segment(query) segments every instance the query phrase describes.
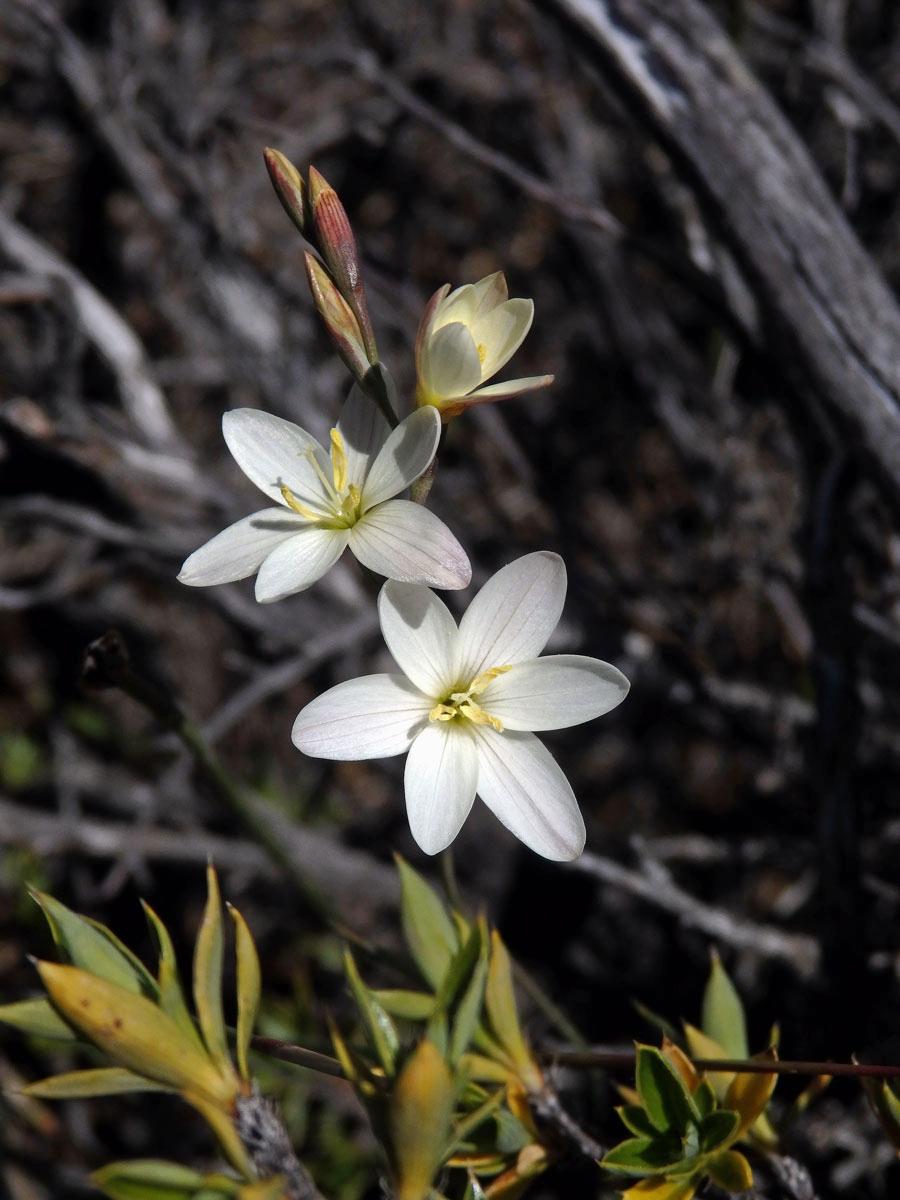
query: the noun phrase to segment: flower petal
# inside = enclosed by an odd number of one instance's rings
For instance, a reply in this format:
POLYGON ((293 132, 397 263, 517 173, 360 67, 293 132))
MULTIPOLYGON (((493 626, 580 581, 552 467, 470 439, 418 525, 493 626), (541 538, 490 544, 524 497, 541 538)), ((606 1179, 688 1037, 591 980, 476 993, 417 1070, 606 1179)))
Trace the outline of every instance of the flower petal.
POLYGON ((454 322, 459 322, 468 326, 474 322, 478 306, 479 293, 478 289, 479 285, 465 284, 444 295, 436 309, 432 325, 432 332, 436 332, 440 328, 454 322))
POLYGON ((536 377, 526 377, 486 386, 475 390, 466 397, 468 403, 495 401, 513 397, 548 386, 555 380, 553 374, 536 377))
POLYGON ((318 442, 301 427, 268 413, 256 409, 242 408, 225 413, 223 417, 223 435, 231 453, 242 470, 252 482, 271 498, 281 504, 285 503, 280 490, 282 485, 288 486, 299 502, 320 509, 326 493, 307 455, 310 446, 327 478, 331 478, 331 465, 329 457, 318 442))
POLYGON ((569 861, 579 856, 584 848, 585 826, 572 790, 564 774, 550 753, 533 734, 525 732, 497 732, 488 726, 479 725, 472 728, 478 747, 479 769, 477 792, 498 819, 528 847, 544 857, 557 861, 569 861))
POLYGON ((482 317, 507 300, 508 292, 505 276, 501 270, 482 279, 473 285, 476 300, 475 311, 476 318, 482 317))
POLYGON ((512 299, 499 305, 479 320, 472 330, 477 345, 485 347, 486 352, 481 363, 482 378, 487 379, 497 372, 512 356, 521 344, 530 329, 533 320, 534 306, 530 299, 512 299))
POLYGON ((242 519, 216 535, 187 558, 178 576, 182 583, 192 586, 208 586, 243 579, 256 572, 262 562, 281 542, 297 533, 306 523, 302 517, 283 508, 263 510, 242 519))
POLYGON ((342 682, 317 697, 302 709, 295 720, 291 736, 295 746, 309 756, 335 760, 355 760, 396 756, 407 750, 427 719, 432 703, 401 675, 377 674, 342 682))
POLYGON ((425 853, 434 854, 446 848, 456 837, 473 804, 478 776, 478 755, 475 742, 466 729, 454 723, 433 722, 422 729, 411 745, 405 768, 404 782, 408 817, 413 838, 425 853))
POLYGON ((471 579, 471 567, 462 546, 442 521, 421 505, 405 500, 390 500, 371 509, 350 530, 350 549, 362 564, 378 574, 400 581, 446 589, 459 589, 467 586, 471 579))
POLYGON ((256 599, 261 603, 269 603, 306 589, 324 575, 340 557, 348 542, 348 531, 344 529, 325 529, 314 526, 306 526, 271 552, 260 567, 255 588, 256 599))
POLYGON ((455 621, 444 603, 427 588, 389 580, 382 588, 378 598, 378 608, 382 631, 387 646, 401 670, 431 701, 431 706, 444 699, 458 678, 458 632, 455 621))
POLYGON ((392 431, 375 459, 361 492, 362 512, 404 491, 429 465, 434 457, 440 436, 441 422, 436 408, 428 406, 414 411, 392 431))
POLYGON ((469 328, 459 321, 441 326, 431 337, 423 350, 422 361, 422 377, 426 393, 442 398, 449 398, 465 395, 482 382, 481 364, 475 341, 469 328))
POLYGON ((491 667, 526 661, 538 656, 557 624, 562 611, 566 589, 566 571, 562 559, 552 552, 538 552, 520 557, 499 571, 482 587, 460 622, 461 674, 468 681, 491 667))
POLYGON ((377 456, 390 434, 390 427, 375 403, 358 385, 354 385, 345 403, 337 424, 343 443, 347 459, 347 477, 349 481, 362 486, 377 456))
POLYGON ((539 731, 569 727, 602 715, 621 703, 629 689, 629 682, 617 668, 601 660, 579 655, 554 655, 518 663, 508 672, 493 679, 479 696, 478 701, 484 709, 501 720, 505 729, 539 731))

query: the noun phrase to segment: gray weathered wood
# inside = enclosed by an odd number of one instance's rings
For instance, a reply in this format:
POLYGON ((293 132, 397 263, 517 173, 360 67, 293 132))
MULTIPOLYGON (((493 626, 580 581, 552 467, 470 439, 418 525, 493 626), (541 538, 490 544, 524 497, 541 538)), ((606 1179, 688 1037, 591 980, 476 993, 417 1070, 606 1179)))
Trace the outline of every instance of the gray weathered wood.
POLYGON ((896 500, 900 497, 900 307, 835 201, 804 144, 701 0, 537 0, 539 6, 569 22, 584 50, 594 56, 693 183, 717 229, 735 253, 758 300, 766 333, 785 368, 836 425, 849 448, 876 465, 896 500))

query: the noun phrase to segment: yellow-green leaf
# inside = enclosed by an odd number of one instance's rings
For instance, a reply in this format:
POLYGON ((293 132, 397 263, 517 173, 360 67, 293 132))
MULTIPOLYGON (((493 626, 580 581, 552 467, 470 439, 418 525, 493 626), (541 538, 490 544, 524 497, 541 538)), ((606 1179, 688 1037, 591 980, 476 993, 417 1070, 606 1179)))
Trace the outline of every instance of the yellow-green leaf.
POLYGON ((416 1021, 427 1020, 432 1014, 434 1010, 434 996, 428 993, 399 989, 379 989, 372 992, 373 996, 384 1009, 393 1016, 416 1021))
POLYGON ((154 997, 158 994, 156 982, 143 964, 104 926, 76 913, 47 893, 34 890, 31 894, 43 911, 55 942, 71 964, 109 980, 126 990, 154 997))
MULTIPOLYGON (((767 1104, 775 1088, 778 1077, 776 1073, 736 1073, 729 1087, 723 1102, 723 1107, 739 1112, 741 1120, 734 1139, 739 1138, 756 1120, 767 1104)), ((766 1052, 753 1056, 752 1062, 777 1061, 777 1055, 774 1048, 769 1048, 766 1052)))
POLYGON ((733 1193, 748 1192, 753 1186, 753 1173, 747 1160, 739 1151, 729 1150, 710 1159, 706 1165, 706 1169, 712 1182, 724 1190, 733 1193))
POLYGON ((397 1077, 392 1091, 389 1118, 391 1137, 391 1153, 395 1176, 395 1193, 398 1200, 425 1200, 431 1190, 433 1177, 442 1164, 442 1155, 448 1140, 456 1093, 456 1086, 446 1062, 435 1046, 427 1040, 422 1040, 397 1077))
POLYGON ((401 881, 401 913, 403 932, 411 954, 427 982, 435 989, 439 987, 458 947, 459 939, 445 907, 435 892, 416 871, 397 855, 396 859, 401 881))
POLYGON ((493 1033, 517 1069, 526 1087, 537 1089, 544 1083, 540 1071, 534 1062, 521 1032, 513 986, 511 960, 499 933, 494 929, 491 936, 491 954, 485 993, 485 1007, 493 1033))
POLYGON ((64 1020, 45 997, 42 997, 0 1005, 0 1021, 16 1028, 21 1032, 30 1035, 64 1041, 77 1041, 77 1035, 70 1025, 64 1020))
POLYGON ((220 1175, 203 1175, 181 1165, 160 1160, 134 1160, 110 1164, 91 1174, 91 1182, 113 1200, 191 1200, 199 1195, 238 1196, 239 1183, 220 1175))
POLYGON ((190 1086, 205 1093, 219 1103, 230 1104, 237 1090, 237 1083, 232 1070, 226 1074, 217 1070, 208 1058, 171 1018, 145 997, 77 967, 39 961, 37 968, 50 997, 65 1019, 120 1065, 179 1090, 190 1086))
POLYGON ((351 953, 348 949, 343 956, 346 974, 353 996, 367 1032, 383 1069, 388 1076, 392 1076, 399 1044, 397 1032, 390 1018, 361 979, 351 953))
POLYGON ((261 989, 261 976, 259 960, 254 941, 247 924, 238 910, 229 906, 235 929, 235 936, 237 971, 237 1032, 236 1045, 239 1070, 242 1077, 249 1081, 248 1051, 259 1008, 261 989))
POLYGON ((214 868, 210 865, 207 869, 208 898, 195 945, 194 964, 194 1001, 201 1031, 208 1051, 214 1062, 223 1070, 230 1068, 222 1001, 222 981, 224 946, 220 893, 214 868))
POLYGON ((248 1180, 255 1178, 256 1172, 252 1162, 233 1123, 230 1113, 204 1095, 191 1090, 186 1090, 182 1093, 185 1100, 199 1111, 213 1131, 230 1164, 248 1180))
POLYGON ((713 953, 710 975, 705 989, 702 1006, 702 1028, 704 1033, 720 1045, 725 1051, 725 1057, 735 1059, 746 1058, 749 1052, 744 1007, 732 981, 722 965, 717 953, 713 953))
POLYGON ((892 1146, 900 1153, 900 1099, 885 1080, 862 1076, 860 1081, 867 1098, 892 1146))
POLYGON ((157 947, 158 955, 158 972, 159 1004, 162 1010, 169 1015, 189 1038, 194 1041, 199 1049, 203 1050, 203 1044, 184 998, 173 945, 169 934, 164 924, 149 904, 142 900, 142 906, 157 947))
POLYGON ((622 1195, 622 1200, 691 1200, 699 1185, 700 1177, 685 1180, 651 1179, 643 1180, 629 1188, 622 1195))
POLYGON ((37 1098, 58 1100, 86 1098, 107 1095, 148 1091, 177 1092, 177 1088, 153 1080, 122 1067, 77 1070, 52 1076, 28 1085, 24 1090, 26 1094, 37 1098))

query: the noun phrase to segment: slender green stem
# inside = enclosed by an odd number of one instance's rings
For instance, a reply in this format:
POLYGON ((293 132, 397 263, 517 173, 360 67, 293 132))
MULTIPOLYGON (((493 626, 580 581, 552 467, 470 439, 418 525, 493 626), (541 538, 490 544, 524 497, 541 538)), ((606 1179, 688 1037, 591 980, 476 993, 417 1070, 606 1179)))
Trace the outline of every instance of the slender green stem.
POLYGON ((331 922, 330 907, 324 897, 298 869, 295 861, 269 816, 264 799, 235 780, 195 726, 164 691, 134 671, 124 640, 117 631, 111 631, 88 646, 83 664, 82 679, 86 686, 96 688, 118 688, 133 698, 176 734, 192 755, 198 768, 220 798, 290 877, 313 911, 326 922, 331 922))
POLYGON ((443 883, 446 894, 451 906, 464 915, 467 911, 457 882, 452 846, 448 846, 439 856, 443 883))

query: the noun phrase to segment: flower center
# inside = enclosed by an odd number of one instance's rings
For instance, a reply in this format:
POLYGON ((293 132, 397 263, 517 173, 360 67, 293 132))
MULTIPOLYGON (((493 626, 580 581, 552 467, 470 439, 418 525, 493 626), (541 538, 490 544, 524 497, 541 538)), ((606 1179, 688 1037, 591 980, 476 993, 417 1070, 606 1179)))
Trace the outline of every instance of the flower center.
POLYGON ((439 721, 447 722, 460 717, 467 719, 477 724, 488 724, 498 732, 503 732, 503 725, 499 718, 490 714, 481 707, 473 697, 481 693, 495 678, 511 670, 511 664, 488 669, 473 679, 467 688, 452 692, 445 701, 438 702, 429 714, 429 722, 439 721))
POLYGON ((323 499, 321 505, 312 507, 298 500, 287 485, 281 485, 281 494, 287 505, 294 511, 315 525, 325 528, 349 528, 360 519, 360 491, 358 485, 347 481, 348 466, 346 453, 340 432, 335 428, 330 431, 330 458, 332 470, 330 480, 323 470, 310 443, 303 453, 312 466, 323 487, 323 499))

